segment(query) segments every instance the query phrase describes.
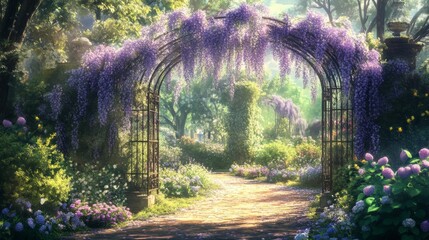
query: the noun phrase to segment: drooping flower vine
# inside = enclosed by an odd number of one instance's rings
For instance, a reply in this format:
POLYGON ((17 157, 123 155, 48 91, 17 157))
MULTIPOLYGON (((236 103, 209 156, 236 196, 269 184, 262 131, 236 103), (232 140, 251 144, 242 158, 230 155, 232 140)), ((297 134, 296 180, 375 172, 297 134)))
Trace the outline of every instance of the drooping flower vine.
MULTIPOLYGON (((353 35, 350 29, 333 28, 321 17, 311 12, 304 20, 294 24, 287 17, 282 20, 271 18, 263 7, 251 5, 242 5, 238 8, 227 12, 221 16, 208 17, 201 10, 191 15, 182 11, 171 13, 151 26, 143 28, 141 38, 133 41, 128 41, 119 49, 100 45, 85 55, 81 68, 72 71, 68 84, 77 94, 73 116, 73 134, 77 134, 80 123, 89 113, 88 98, 96 98, 96 118, 103 126, 111 126, 113 120, 118 125, 130 116, 134 97, 134 89, 141 79, 146 84, 155 71, 155 66, 167 67, 168 62, 162 61, 170 56, 178 56, 181 61, 180 71, 187 83, 192 80, 196 71, 213 75, 216 80, 227 72, 230 80, 230 86, 234 86, 238 73, 244 69, 250 74, 254 74, 262 81, 264 77, 263 72, 265 55, 270 52, 278 60, 281 76, 287 75, 294 64, 296 74, 300 75, 312 87, 312 95, 316 94, 315 74, 310 74, 305 68, 312 67, 319 77, 324 74, 327 79, 320 79, 324 88, 342 86, 344 97, 353 96, 357 126, 355 148, 357 153, 376 150, 378 127, 375 122, 379 105, 377 89, 382 80, 379 58, 369 51, 362 38, 353 35), (126 114, 120 115, 116 111, 125 109, 126 114)), ((77 144, 78 138, 72 137, 77 144)))

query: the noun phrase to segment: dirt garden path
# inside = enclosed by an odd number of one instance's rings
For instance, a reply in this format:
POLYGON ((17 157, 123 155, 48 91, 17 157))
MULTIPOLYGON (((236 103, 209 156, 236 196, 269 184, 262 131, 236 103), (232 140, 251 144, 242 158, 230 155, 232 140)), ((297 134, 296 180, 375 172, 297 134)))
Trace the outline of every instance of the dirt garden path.
POLYGON ((305 216, 310 199, 319 191, 314 190, 294 188, 248 180, 232 176, 226 173, 213 174, 214 179, 222 186, 213 195, 195 204, 189 208, 181 210, 175 214, 151 218, 145 221, 134 221, 120 229, 109 229, 87 234, 75 235, 76 239, 292 239, 298 230, 306 227, 308 220, 305 216))

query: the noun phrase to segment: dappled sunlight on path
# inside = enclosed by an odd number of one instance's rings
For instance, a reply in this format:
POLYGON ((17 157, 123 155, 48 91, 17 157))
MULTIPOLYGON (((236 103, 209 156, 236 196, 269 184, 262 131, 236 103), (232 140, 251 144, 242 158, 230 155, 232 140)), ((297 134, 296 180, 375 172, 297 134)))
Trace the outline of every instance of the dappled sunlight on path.
POLYGON ((120 229, 101 230, 96 233, 78 235, 76 239, 166 239, 171 238, 180 239, 290 239, 300 229, 306 226, 308 220, 305 215, 310 200, 319 191, 315 190, 287 187, 274 184, 262 183, 251 180, 247 180, 222 173, 223 174, 213 174, 214 179, 222 186, 213 195, 195 204, 191 207, 180 211, 175 214, 151 218, 145 221, 134 221, 120 229))

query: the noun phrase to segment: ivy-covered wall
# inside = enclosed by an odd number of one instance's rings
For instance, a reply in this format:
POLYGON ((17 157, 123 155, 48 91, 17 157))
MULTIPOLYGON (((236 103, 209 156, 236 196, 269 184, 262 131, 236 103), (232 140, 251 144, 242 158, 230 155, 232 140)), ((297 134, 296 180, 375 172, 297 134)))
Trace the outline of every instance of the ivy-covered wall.
POLYGON ((229 107, 229 112, 227 120, 227 128, 228 138, 226 150, 227 155, 231 161, 241 164, 251 159, 252 154, 252 148, 258 141, 258 137, 257 130, 258 132, 257 122, 260 112, 258 108, 257 103, 260 95, 260 91, 257 85, 254 82, 244 81, 238 83, 235 87, 234 96, 229 107))

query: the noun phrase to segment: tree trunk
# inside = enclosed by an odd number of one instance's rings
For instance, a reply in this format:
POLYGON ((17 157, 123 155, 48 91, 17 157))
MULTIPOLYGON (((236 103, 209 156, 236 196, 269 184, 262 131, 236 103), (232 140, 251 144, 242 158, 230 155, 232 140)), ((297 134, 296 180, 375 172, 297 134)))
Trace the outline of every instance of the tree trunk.
POLYGON ((176 139, 180 139, 181 137, 185 135, 185 127, 188 114, 188 112, 182 112, 180 115, 175 118, 176 126, 176 139))
POLYGON ((377 13, 376 18, 376 22, 377 38, 381 41, 383 42, 384 39, 385 25, 386 7, 388 0, 377 0, 376 5, 376 9, 377 13))

